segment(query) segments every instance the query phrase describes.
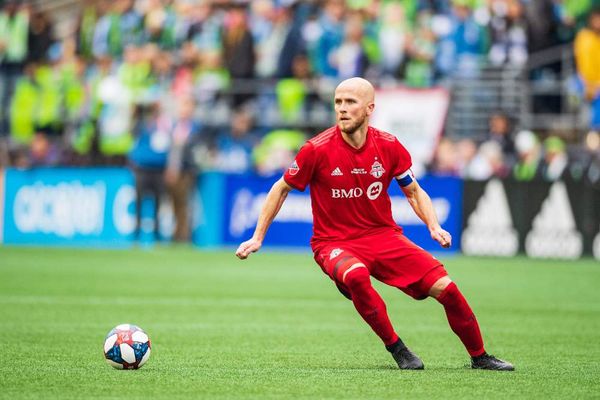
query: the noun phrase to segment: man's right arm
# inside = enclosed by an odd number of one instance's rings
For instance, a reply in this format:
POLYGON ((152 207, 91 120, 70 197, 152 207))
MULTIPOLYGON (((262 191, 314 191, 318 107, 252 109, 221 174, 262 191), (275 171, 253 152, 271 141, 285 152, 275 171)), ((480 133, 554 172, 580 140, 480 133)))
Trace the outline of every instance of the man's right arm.
POLYGON ((254 234, 252 238, 240 244, 236 252, 236 256, 241 259, 246 259, 250 254, 259 250, 269 227, 283 204, 288 194, 293 188, 285 182, 284 178, 280 178, 271 188, 266 198, 257 222, 257 225, 254 234))

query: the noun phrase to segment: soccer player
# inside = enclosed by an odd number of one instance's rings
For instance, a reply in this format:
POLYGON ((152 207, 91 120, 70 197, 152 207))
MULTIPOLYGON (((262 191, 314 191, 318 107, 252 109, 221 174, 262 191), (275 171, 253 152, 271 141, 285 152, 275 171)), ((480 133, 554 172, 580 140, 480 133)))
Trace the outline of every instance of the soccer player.
POLYGON ((387 190, 393 178, 399 184, 414 211, 427 226, 433 239, 446 248, 450 246, 452 239, 449 233, 441 228, 429 197, 415 179, 411 171, 411 156, 395 137, 369 126, 369 117, 374 109, 374 89, 366 79, 352 78, 340 83, 336 89, 334 101, 337 124, 308 141, 300 150, 295 160, 282 177, 270 189, 262 209, 252 238, 242 243, 236 251, 237 258, 244 259, 260 249, 267 230, 292 189, 303 191, 309 184, 314 222, 314 232, 311 242, 315 260, 321 268, 334 282, 342 294, 352 301, 357 311, 380 338, 401 369, 424 369, 422 361, 408 349, 395 331, 388 316, 385 303, 371 284, 371 277, 397 288, 418 300, 431 296, 443 305, 451 328, 460 339, 471 357, 471 368, 495 370, 515 370, 511 364, 486 353, 477 321, 469 305, 438 260, 405 237, 392 218, 391 203, 387 190))

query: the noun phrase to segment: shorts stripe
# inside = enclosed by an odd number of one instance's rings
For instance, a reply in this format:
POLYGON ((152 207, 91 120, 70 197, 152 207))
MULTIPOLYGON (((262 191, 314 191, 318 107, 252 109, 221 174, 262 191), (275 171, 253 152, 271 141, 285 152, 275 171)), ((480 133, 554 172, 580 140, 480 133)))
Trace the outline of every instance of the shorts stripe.
POLYGON ((366 266, 362 263, 356 263, 352 265, 343 273, 342 280, 342 282, 346 283, 345 282, 345 278, 348 273, 353 270, 357 268, 363 267, 366 268, 366 266))

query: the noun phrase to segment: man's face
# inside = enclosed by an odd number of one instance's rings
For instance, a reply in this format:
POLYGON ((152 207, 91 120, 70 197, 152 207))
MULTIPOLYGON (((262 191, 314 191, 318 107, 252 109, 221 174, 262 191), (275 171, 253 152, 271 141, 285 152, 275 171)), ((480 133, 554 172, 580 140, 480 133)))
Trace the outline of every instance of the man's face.
POLYGON ((353 133, 367 121, 367 117, 372 113, 375 104, 356 88, 348 87, 338 87, 335 92, 334 103, 337 124, 342 132, 349 134, 353 133))
POLYGON ((589 25, 592 30, 598 34, 600 34, 600 13, 596 13, 591 16, 589 21, 589 25))

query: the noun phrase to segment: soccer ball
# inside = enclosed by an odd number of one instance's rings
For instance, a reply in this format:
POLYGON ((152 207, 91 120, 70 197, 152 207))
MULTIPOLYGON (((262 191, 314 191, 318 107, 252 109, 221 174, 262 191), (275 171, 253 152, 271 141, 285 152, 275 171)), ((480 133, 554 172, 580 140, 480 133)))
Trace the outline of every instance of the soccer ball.
POLYGON ((143 366, 148 359, 151 353, 151 344, 148 336, 140 327, 130 324, 120 324, 110 331, 106 337, 104 344, 104 353, 107 363, 118 369, 137 369, 143 366))

